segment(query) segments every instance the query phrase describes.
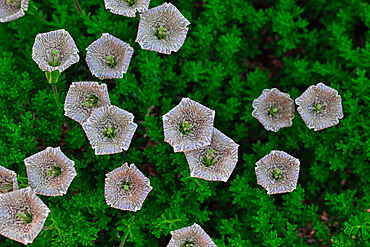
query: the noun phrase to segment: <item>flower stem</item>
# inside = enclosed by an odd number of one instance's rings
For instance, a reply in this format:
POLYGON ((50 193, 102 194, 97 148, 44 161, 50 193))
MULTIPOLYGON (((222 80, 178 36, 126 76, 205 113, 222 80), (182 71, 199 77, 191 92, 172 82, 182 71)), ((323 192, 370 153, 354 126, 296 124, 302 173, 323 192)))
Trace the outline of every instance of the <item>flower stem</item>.
POLYGON ((76 7, 82 16, 83 15, 84 15, 77 1, 78 0, 73 0, 74 3, 76 7))
POLYGON ((53 90, 55 98, 55 100, 58 107, 60 105, 59 100, 57 94, 57 88, 55 83, 50 84, 52 85, 53 90))

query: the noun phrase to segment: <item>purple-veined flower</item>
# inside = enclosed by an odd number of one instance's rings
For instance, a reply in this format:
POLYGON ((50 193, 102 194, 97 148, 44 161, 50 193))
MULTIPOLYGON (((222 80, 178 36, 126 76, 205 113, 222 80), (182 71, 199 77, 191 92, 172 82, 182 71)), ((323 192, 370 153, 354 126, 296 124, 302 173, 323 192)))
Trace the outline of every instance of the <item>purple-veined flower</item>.
POLYGON ((64 115, 69 117, 82 124, 89 118, 92 112, 98 108, 106 105, 110 105, 110 101, 108 93, 106 84, 101 84, 100 86, 98 82, 72 82, 72 83, 67 94, 65 103, 64 107, 65 113, 64 115))
POLYGON ((126 73, 133 53, 133 48, 127 43, 113 36, 108 33, 103 33, 102 36, 87 47, 86 60, 88 66, 92 74, 96 76, 101 80, 111 78, 122 78, 124 73, 126 73))
POLYGON ((16 173, 13 171, 6 168, 2 166, 0 166, 0 194, 4 194, 9 192, 14 191, 19 189, 17 179, 16 173))
POLYGON ((342 104, 341 97, 336 90, 327 86, 320 82, 317 86, 313 85, 308 88, 302 95, 295 100, 296 104, 299 105, 297 110, 301 116, 308 128, 313 129, 317 131, 339 124, 339 119, 343 118, 342 104))
POLYGON ((210 237, 209 236, 198 224, 195 223, 191 226, 185 227, 171 232, 172 237, 167 247, 217 247, 210 237))
POLYGON ((255 168, 257 179, 257 183, 267 190, 267 194, 273 194, 291 192, 296 188, 299 174, 300 167, 300 163, 298 159, 290 155, 283 151, 272 150, 269 154, 265 156, 257 162, 255 168))
POLYGON ((68 32, 63 29, 59 29, 61 30, 57 30, 45 33, 40 33, 36 36, 34 44, 32 50, 32 58, 38 65, 41 70, 51 72, 57 70, 60 72, 62 72, 75 63, 79 61, 78 49, 73 39, 68 32))
POLYGON ((127 151, 131 142, 133 136, 138 126, 137 124, 133 122, 134 117, 133 114, 117 107, 112 105, 107 105, 96 109, 82 126, 88 138, 93 149, 95 149, 95 154, 98 155, 110 154, 122 152, 123 150, 127 151))
POLYGON ((182 98, 180 103, 166 114, 162 116, 163 122, 164 134, 165 138, 164 141, 169 143, 174 148, 174 152, 179 152, 190 151, 210 144, 213 131, 213 128, 215 113, 216 112, 188 98, 182 98))
POLYGON ((270 130, 276 132, 283 127, 290 127, 292 124, 292 120, 294 117, 295 106, 294 105, 294 101, 291 99, 289 94, 280 92, 278 89, 274 88, 272 90, 264 89, 262 93, 258 98, 253 101, 253 109, 252 116, 258 119, 261 124, 263 125, 266 130, 270 130))
POLYGON ((40 194, 46 196, 61 196, 66 193, 72 181, 77 174, 74 167, 74 161, 69 159, 60 149, 60 147, 55 148, 47 147, 46 149, 33 155, 29 157, 24 160, 27 172, 29 186, 33 189, 35 194, 40 194))
POLYGON ((130 17, 135 17, 136 11, 140 12, 147 11, 148 9, 149 4, 150 0, 104 0, 106 9, 110 9, 111 13, 125 16, 130 17))
POLYGON ((30 186, 26 188, 17 190, 4 194, 0 194, 0 234, 15 241, 20 242, 25 245, 32 243, 42 229, 50 211, 49 209, 33 191, 30 186))
POLYGON ((231 174, 235 167, 238 160, 238 149, 239 145, 237 144, 231 139, 214 127, 211 142, 211 144, 191 151, 186 151, 185 153, 189 166, 191 174, 189 175, 192 177, 202 178, 206 180, 221 181, 226 182, 229 178, 231 174))
POLYGON ((177 52, 184 43, 188 30, 186 26, 190 24, 190 23, 172 3, 165 3, 157 7, 148 10, 140 14, 140 21, 136 41, 140 44, 142 49, 150 50, 166 54, 171 54, 171 51, 177 52))
POLYGON ((25 15, 24 10, 25 12, 28 8, 28 4, 29 0, 0 0, 0 22, 8 22, 19 18, 25 15))
POLYGON ((138 170, 134 164, 128 165, 127 161, 125 164, 120 167, 107 174, 106 173, 105 186, 105 195, 106 203, 112 207, 122 210, 135 211, 140 210, 144 201, 149 193, 153 189, 150 185, 150 180, 139 170, 138 170))

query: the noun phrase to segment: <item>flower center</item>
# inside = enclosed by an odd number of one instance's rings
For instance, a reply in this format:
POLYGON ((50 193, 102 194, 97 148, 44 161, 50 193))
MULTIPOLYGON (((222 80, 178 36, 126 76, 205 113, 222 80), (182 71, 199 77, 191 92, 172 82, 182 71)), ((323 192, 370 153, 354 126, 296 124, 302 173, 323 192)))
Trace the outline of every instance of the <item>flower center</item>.
POLYGON ((60 64, 58 60, 60 55, 59 54, 57 50, 54 50, 52 56, 51 61, 49 63, 50 66, 55 67, 59 66, 60 64))
POLYGON ((90 95, 92 96, 88 96, 90 97, 86 100, 85 105, 89 107, 96 107, 98 103, 99 99, 97 96, 93 95, 90 95))
POLYGON ((117 62, 115 57, 111 56, 107 56, 106 59, 107 57, 107 65, 111 68, 113 68, 117 66, 117 62))
POLYGON ((103 132, 104 136, 108 138, 109 139, 113 138, 114 136, 115 138, 115 132, 111 125, 107 126, 109 125, 105 125, 104 131, 103 132))
POLYGON ((186 135, 189 134, 191 126, 191 124, 188 124, 190 123, 184 120, 181 124, 180 122, 179 129, 179 130, 182 134, 186 135))
POLYGON ((271 173, 272 178, 277 181, 280 181, 282 178, 281 170, 279 169, 274 169, 276 170, 272 170, 271 173))
POLYGON ((160 27, 156 30, 155 35, 158 40, 161 40, 165 38, 166 31, 167 29, 162 27, 162 26, 160 27))
POLYGON ((53 166, 53 168, 47 171, 47 176, 51 176, 51 175, 55 177, 59 177, 61 174, 61 168, 58 166, 53 166))
POLYGON ((24 213, 26 214, 22 213, 19 212, 18 215, 19 218, 27 224, 31 223, 32 221, 32 214, 28 212, 24 213))
POLYGON ((320 104, 320 101, 317 101, 317 102, 313 104, 312 108, 313 112, 318 113, 326 112, 326 108, 327 104, 328 103, 320 104))
POLYGON ((195 247, 194 243, 190 241, 186 241, 185 243, 184 241, 183 247, 195 247))
POLYGON ((123 180, 120 187, 121 187, 122 190, 127 191, 131 190, 132 189, 132 185, 130 181, 124 180, 123 180))
POLYGON ((2 189, 6 190, 5 191, 5 192, 9 192, 13 191, 13 182, 9 182, 4 179, 3 180, 1 174, 0 176, 0 194, 2 189))
POLYGON ((134 5, 136 1, 137 0, 123 0, 123 2, 124 2, 130 7, 134 5))
POLYGON ((19 9, 21 6, 21 2, 16 0, 7 0, 6 4, 8 4, 19 9))
POLYGON ((204 157, 202 162, 204 166, 209 167, 215 164, 214 157, 215 157, 214 150, 212 149, 210 149, 208 153, 204 157))
POLYGON ((276 107, 271 107, 267 109, 267 112, 270 117, 274 117, 276 114, 278 110, 276 107))

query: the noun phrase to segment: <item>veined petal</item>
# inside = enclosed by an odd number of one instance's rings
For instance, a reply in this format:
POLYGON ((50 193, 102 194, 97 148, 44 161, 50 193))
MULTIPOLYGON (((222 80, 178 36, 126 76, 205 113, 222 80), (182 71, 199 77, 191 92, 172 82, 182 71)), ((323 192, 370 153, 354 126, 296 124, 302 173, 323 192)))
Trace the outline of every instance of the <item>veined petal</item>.
POLYGON ((13 171, 6 168, 2 166, 0 166, 0 194, 4 194, 9 192, 14 191, 19 189, 16 173, 13 171))
POLYGON ((209 236, 198 224, 195 223, 191 226, 185 227, 171 232, 172 237, 167 247, 183 247, 185 243, 193 243, 194 247, 198 246, 207 247, 217 247, 210 237, 209 236))
POLYGON ((25 15, 24 11, 27 11, 28 7, 28 4, 29 0, 10 0, 12 1, 4 0, 0 0, 0 22, 8 22, 19 18, 25 15))

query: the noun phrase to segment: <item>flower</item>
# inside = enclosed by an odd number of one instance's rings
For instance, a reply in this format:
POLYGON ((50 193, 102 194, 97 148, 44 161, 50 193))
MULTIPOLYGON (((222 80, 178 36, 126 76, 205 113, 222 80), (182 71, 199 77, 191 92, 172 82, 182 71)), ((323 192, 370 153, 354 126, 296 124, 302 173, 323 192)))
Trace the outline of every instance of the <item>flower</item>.
POLYGON ((165 3, 160 6, 148 10, 140 14, 140 21, 136 41, 140 44, 142 49, 150 50, 166 54, 171 54, 171 51, 177 52, 183 44, 185 40, 188 30, 186 26, 190 24, 190 23, 172 3, 165 3))
POLYGON ((0 194, 4 194, 9 192, 14 191, 19 189, 17 180, 16 173, 13 171, 6 168, 2 166, 0 166, 0 194))
POLYGON ((106 203, 112 207, 123 210, 135 211, 140 210, 141 206, 147 196, 152 189, 150 185, 150 180, 146 177, 143 174, 140 170, 138 170, 134 164, 128 165, 127 161, 125 164, 120 167, 107 174, 106 173, 105 186, 105 195, 106 203))
POLYGON ((339 119, 343 118, 342 105, 341 97, 336 90, 327 86, 320 82, 316 86, 312 85, 299 97, 295 101, 299 106, 297 110, 303 119, 309 129, 314 128, 314 132, 320 130, 330 127, 339 123, 339 119))
POLYGON ((136 11, 141 12, 148 10, 148 8, 150 0, 105 0, 105 5, 106 9, 110 9, 111 13, 125 16, 130 17, 135 17, 136 11))
POLYGON ((29 157, 24 160, 27 172, 29 186, 33 189, 35 194, 40 194, 46 196, 61 196, 66 193, 70 184, 74 178, 77 174, 74 167, 74 162, 64 155, 64 153, 60 150, 60 146, 56 148, 48 147, 46 149, 29 157))
POLYGON ((213 131, 213 126, 215 113, 216 112, 188 98, 183 98, 179 104, 166 114, 162 116, 163 120, 164 135, 165 137, 164 141, 169 143, 174 148, 174 152, 190 151, 210 144, 213 131))
POLYGON ((258 119, 263 126, 267 130, 271 130, 277 132, 280 128, 285 127, 290 127, 292 124, 292 120, 294 117, 294 113, 295 109, 294 102, 290 97, 289 94, 280 92, 278 89, 274 88, 270 90, 268 89, 263 90, 261 96, 253 101, 253 109, 252 116, 258 119))
POLYGON ((138 125, 132 122, 134 118, 133 114, 126 111, 115 106, 107 105, 96 109, 87 120, 87 121, 82 124, 84 130, 96 155, 110 154, 122 152, 123 150, 127 151, 134 133, 138 125))
POLYGON ((79 61, 78 49, 73 39, 68 32, 63 29, 58 30, 45 33, 41 33, 36 36, 34 44, 32 50, 32 58, 38 65, 41 70, 51 72, 57 70, 61 72, 65 70, 73 64, 79 61))
POLYGON ((67 94, 65 103, 64 107, 65 113, 64 115, 69 117, 73 119, 81 124, 86 121, 93 111, 98 108, 106 105, 110 105, 110 101, 108 93, 106 84, 101 84, 100 86, 98 82, 72 82, 72 83, 67 94))
POLYGON ((24 10, 25 12, 28 8, 28 4, 29 0, 0 0, 0 22, 8 22, 19 18, 25 15, 24 10))
POLYGON ((273 150, 269 154, 265 156, 256 163, 256 167, 255 169, 257 177, 257 183, 267 190, 267 194, 271 194, 284 193, 293 191, 296 187, 299 174, 300 167, 300 163, 298 159, 290 155, 283 151, 279 151, 273 150))
POLYGON ((222 181, 226 182, 229 178, 231 174, 235 167, 238 160, 238 155, 237 153, 239 145, 237 144, 231 139, 214 127, 211 142, 211 144, 191 151, 186 151, 185 153, 189 166, 191 172, 190 176, 193 177, 202 178, 208 180, 218 181, 222 181))
POLYGON ((33 242, 33 241, 42 229, 50 211, 48 207, 42 202, 40 198, 36 196, 30 187, 17 190, 4 194, 0 194, 0 234, 13 240, 20 242, 25 245, 33 242))
POLYGON ((172 237, 167 247, 190 247, 194 246, 194 247, 198 246, 207 247, 217 247, 210 237, 207 234, 198 224, 195 223, 191 226, 185 227, 171 232, 172 237))
POLYGON ((122 78, 124 73, 126 73, 133 53, 133 48, 127 43, 113 36, 108 33, 103 33, 102 36, 87 47, 86 60, 92 74, 96 76, 101 80, 111 78, 122 78))

